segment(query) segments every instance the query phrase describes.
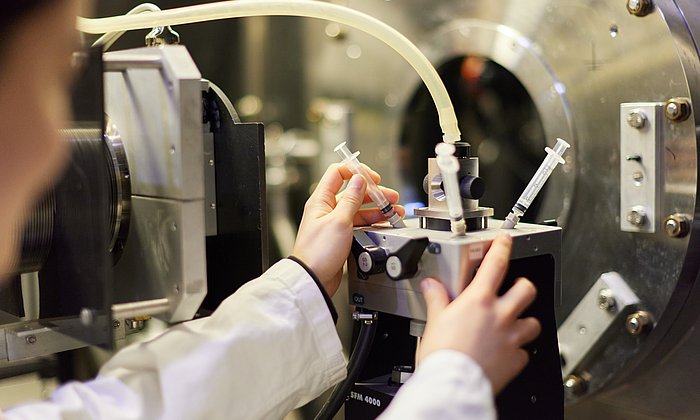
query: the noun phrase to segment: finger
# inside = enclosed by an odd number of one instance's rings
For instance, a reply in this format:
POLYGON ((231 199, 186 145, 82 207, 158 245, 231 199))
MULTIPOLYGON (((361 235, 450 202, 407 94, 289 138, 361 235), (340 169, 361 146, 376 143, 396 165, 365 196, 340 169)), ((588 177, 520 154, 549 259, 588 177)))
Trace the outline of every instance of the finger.
POLYGON ((349 225, 353 222, 354 217, 360 208, 362 203, 366 188, 366 183, 363 177, 359 175, 353 175, 348 184, 342 197, 330 214, 345 222, 349 225))
POLYGON ((446 289, 438 280, 431 278, 427 278, 421 281, 420 286, 426 303, 427 311, 427 322, 428 322, 442 312, 449 303, 449 296, 446 289))
POLYGON ((522 319, 518 319, 513 326, 513 341, 516 346, 520 347, 534 340, 541 332, 541 324, 536 318, 532 317, 522 319))
MULTIPOLYGON (((360 209, 354 217, 353 220, 353 224, 356 226, 364 226, 385 221, 387 220, 380 210, 375 208, 369 208, 367 209, 360 209)), ((404 207, 400 205, 394 205, 393 207, 397 214, 402 218, 405 216, 406 211, 404 207)))
MULTIPOLYGON (((376 184, 380 184, 381 180, 381 176, 377 172, 373 170, 365 164, 361 163, 361 165, 363 168, 375 183, 376 184)), ((339 170, 344 179, 350 179, 353 174, 347 166, 343 164, 339 164, 339 170)))
POLYGON ((481 289, 484 293, 496 294, 501 285, 508 268, 512 244, 512 239, 509 234, 502 231, 493 241, 488 252, 484 258, 480 267, 472 283, 475 288, 481 289))
POLYGON ((498 300, 497 304, 504 315, 509 319, 513 319, 518 317, 535 299, 537 292, 533 283, 524 278, 518 278, 513 286, 502 296, 498 300))
MULTIPOLYGON (((381 186, 378 186, 379 190, 390 203, 394 204, 399 201, 399 193, 392 189, 381 186)), ((371 196, 370 198, 369 195, 365 195, 364 199, 363 204, 366 204, 372 202, 371 196)))
MULTIPOLYGON (((399 200, 399 193, 392 189, 386 187, 378 186, 379 189, 388 201, 393 204, 397 203, 399 200)), ((363 200, 363 204, 367 204, 372 202, 372 198, 366 194, 363 200)), ((336 197, 336 201, 341 199, 344 192, 340 192, 336 197)))
POLYGON ((322 177, 308 201, 308 205, 313 208, 320 206, 325 210, 329 211, 336 206, 336 194, 338 193, 344 182, 343 176, 341 175, 340 166, 339 164, 331 164, 322 177))

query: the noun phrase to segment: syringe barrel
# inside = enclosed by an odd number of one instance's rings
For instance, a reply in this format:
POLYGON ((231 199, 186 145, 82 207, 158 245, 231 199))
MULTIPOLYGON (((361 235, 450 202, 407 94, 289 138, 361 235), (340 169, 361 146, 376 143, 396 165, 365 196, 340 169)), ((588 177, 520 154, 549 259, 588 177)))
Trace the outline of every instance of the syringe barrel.
POLYGON ((528 209, 534 199, 544 185, 558 163, 563 163, 562 155, 570 146, 567 142, 557 137, 557 142, 553 149, 545 148, 547 155, 538 169, 519 198, 517 203, 525 209, 528 209))
POLYGON ((553 156, 548 155, 542 163, 537 171, 519 198, 517 202, 526 209, 530 206, 552 172, 557 163, 553 156))
POLYGON ((383 209, 390 204, 365 168, 361 164, 357 158, 359 152, 352 153, 347 146, 345 141, 334 149, 339 155, 343 159, 342 163, 354 174, 360 175, 364 178, 367 185, 366 191, 369 196, 378 207, 379 209, 383 209))

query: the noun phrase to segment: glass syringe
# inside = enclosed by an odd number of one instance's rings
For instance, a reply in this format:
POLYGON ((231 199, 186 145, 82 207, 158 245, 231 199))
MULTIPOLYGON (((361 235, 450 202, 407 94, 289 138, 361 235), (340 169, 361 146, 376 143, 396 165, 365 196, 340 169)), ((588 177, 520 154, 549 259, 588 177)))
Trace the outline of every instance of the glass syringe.
POLYGON ((357 158, 361 152, 351 153, 344 141, 333 150, 338 153, 342 159, 342 163, 354 174, 360 175, 364 178, 367 185, 366 192, 387 219, 392 226, 396 228, 402 228, 406 227, 404 222, 394 209, 392 204, 385 197, 364 167, 362 166, 357 158))
POLYGON ((547 155, 535 174, 530 181, 526 188, 517 201, 503 223, 502 229, 513 229, 527 210, 538 193, 539 192, 557 164, 564 164, 563 153, 571 146, 561 138, 557 138, 557 142, 553 149, 546 147, 547 155))

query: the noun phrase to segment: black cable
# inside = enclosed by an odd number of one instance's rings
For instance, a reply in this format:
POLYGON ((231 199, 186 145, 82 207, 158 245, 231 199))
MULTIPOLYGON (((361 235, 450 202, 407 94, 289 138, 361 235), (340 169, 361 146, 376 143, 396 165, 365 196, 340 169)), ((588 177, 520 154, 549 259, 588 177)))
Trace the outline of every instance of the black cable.
POLYGON ((377 318, 375 314, 373 321, 368 322, 361 320, 361 326, 357 341, 351 355, 348 366, 348 373, 346 379, 335 386, 334 390, 317 415, 314 420, 331 420, 345 402, 352 386, 357 380, 363 368, 372 346, 377 327, 377 318))

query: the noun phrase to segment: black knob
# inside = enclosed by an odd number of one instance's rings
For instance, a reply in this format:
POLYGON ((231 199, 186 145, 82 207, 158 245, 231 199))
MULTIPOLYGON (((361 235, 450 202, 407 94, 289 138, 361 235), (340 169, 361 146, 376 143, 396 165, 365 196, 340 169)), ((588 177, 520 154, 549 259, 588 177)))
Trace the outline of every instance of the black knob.
POLYGON ((470 175, 466 175, 460 179, 460 195, 465 199, 469 199, 478 200, 484 195, 486 186, 485 182, 482 178, 470 175))
POLYGON ((351 247, 351 251, 356 261, 358 270, 357 274, 360 279, 367 279, 368 275, 383 272, 385 268, 385 264, 387 257, 386 251, 382 248, 376 245, 368 235, 363 231, 358 229, 353 232, 353 242, 351 247))
POLYGON ((377 246, 372 247, 366 247, 357 257, 357 264, 358 270, 367 275, 371 274, 382 273, 385 269, 385 264, 387 257, 385 250, 377 246))
POLYGON ((418 272, 418 264, 429 242, 428 237, 424 238, 412 239, 395 252, 389 255, 386 261, 386 271, 388 276, 393 280, 399 280, 412 277, 418 272))

